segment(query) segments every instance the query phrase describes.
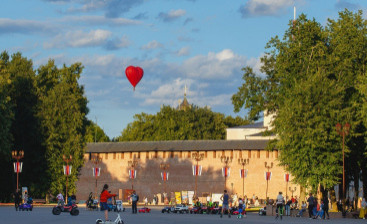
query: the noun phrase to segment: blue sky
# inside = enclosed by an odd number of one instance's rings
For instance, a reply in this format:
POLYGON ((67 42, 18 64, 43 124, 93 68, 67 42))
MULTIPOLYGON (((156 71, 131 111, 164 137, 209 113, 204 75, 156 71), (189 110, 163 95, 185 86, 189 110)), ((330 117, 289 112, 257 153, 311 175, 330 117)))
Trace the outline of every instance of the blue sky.
POLYGON ((297 15, 303 13, 325 25, 328 18, 337 18, 338 12, 346 8, 353 11, 366 9, 367 1, 345 0, 2 0, 0 11, 0 51, 6 50, 11 54, 19 51, 34 63, 35 68, 46 63, 50 59, 54 59, 59 66, 80 62, 85 66, 80 82, 84 86, 90 111, 88 118, 98 123, 105 131, 109 137, 119 136, 128 123, 132 122, 135 114, 143 113, 154 114, 158 112, 162 104, 176 107, 183 98, 184 86, 187 85, 187 97, 189 102, 201 106, 210 106, 213 111, 228 115, 245 117, 246 111, 234 114, 231 98, 241 84, 242 73, 241 68, 251 66, 258 70, 260 66, 259 58, 263 55, 265 45, 271 38, 277 35, 282 37, 293 15, 293 6, 297 6, 297 15), (139 66, 144 69, 144 77, 137 86, 135 92, 126 78, 124 71, 128 65, 139 66))

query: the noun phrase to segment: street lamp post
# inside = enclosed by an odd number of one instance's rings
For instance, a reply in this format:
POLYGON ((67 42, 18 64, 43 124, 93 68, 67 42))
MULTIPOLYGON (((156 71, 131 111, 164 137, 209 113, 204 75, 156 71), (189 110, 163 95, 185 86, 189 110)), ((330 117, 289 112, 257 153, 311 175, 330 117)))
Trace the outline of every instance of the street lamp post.
POLYGON ((273 166, 273 162, 271 162, 269 166, 266 161, 265 164, 265 168, 267 169, 266 176, 265 174, 267 183, 266 188, 266 201, 268 201, 268 182, 270 178, 270 170, 273 166))
POLYGON ((97 195, 97 180, 100 175, 101 168, 97 166, 99 165, 98 164, 102 161, 102 156, 101 158, 98 154, 93 156, 92 156, 91 160, 94 165, 93 170, 93 175, 95 178, 95 198, 99 197, 97 195))
POLYGON ((222 173, 225 179, 225 184, 224 188, 226 191, 226 186, 227 178, 229 175, 229 173, 230 169, 228 164, 231 163, 233 158, 231 157, 222 155, 220 158, 221 158, 221 162, 225 164, 225 167, 222 169, 222 173))
POLYGON ((19 173, 22 172, 22 164, 24 163, 18 161, 24 157, 24 152, 23 150, 17 151, 18 150, 13 150, 12 153, 12 158, 16 160, 16 162, 14 162, 14 172, 18 173, 17 174, 17 193, 19 189, 19 173))
POLYGON ((69 167, 69 163, 72 161, 72 157, 70 154, 69 157, 67 157, 64 155, 63 154, 63 159, 66 164, 66 166, 64 166, 64 173, 66 176, 66 189, 65 200, 67 204, 68 200, 68 195, 67 191, 68 187, 68 177, 71 173, 72 168, 71 164, 69 167))
POLYGON ((204 156, 204 153, 200 153, 196 152, 192 154, 192 158, 196 161, 196 166, 193 166, 193 173, 195 176, 195 199, 197 196, 197 179, 200 174, 201 176, 201 166, 200 168, 198 164, 199 162, 199 161, 203 160, 204 156))
POLYGON ((169 169, 170 165, 166 163, 165 165, 165 163, 161 163, 160 166, 160 168, 162 171, 161 175, 164 187, 164 194, 163 192, 164 199, 164 203, 167 204, 168 204, 168 198, 166 197, 167 195, 166 186, 166 182, 168 179, 169 172, 168 174, 167 170, 169 169))
POLYGON ((244 189, 245 177, 247 173, 246 174, 245 166, 249 164, 249 159, 240 158, 239 157, 238 162, 240 166, 241 164, 242 168, 240 171, 241 177, 243 180, 243 193, 242 191, 243 195, 242 193, 243 198, 245 196, 244 191, 244 189))
POLYGON ((289 190, 292 194, 292 198, 293 198, 293 194, 296 190, 296 188, 295 186, 293 190, 290 186, 289 189, 289 190))
POLYGON ((132 190, 134 190, 134 180, 136 177, 136 168, 138 164, 138 161, 135 159, 133 160, 128 161, 128 165, 130 168, 130 178, 132 181, 132 190))
POLYGON ((350 124, 349 123, 345 123, 343 127, 340 123, 337 123, 336 126, 336 130, 342 137, 342 147, 343 165, 343 199, 343 205, 345 205, 345 157, 344 153, 345 141, 345 136, 349 134, 350 126, 350 124))

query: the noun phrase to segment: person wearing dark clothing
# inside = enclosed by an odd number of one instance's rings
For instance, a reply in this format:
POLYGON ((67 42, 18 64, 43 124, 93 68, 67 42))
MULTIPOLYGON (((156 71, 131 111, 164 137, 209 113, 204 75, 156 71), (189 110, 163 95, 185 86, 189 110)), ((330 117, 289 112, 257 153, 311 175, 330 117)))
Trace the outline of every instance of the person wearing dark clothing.
POLYGON ((134 190, 132 196, 131 194, 132 204, 132 212, 133 214, 137 214, 137 203, 139 199, 139 197, 134 190))
POLYGON ((308 200, 307 198, 308 205, 309 217, 310 219, 314 217, 313 214, 314 202, 315 200, 313 196, 312 197, 312 193, 310 193, 309 196, 308 200))
POLYGON ((19 191, 20 190, 17 190, 14 195, 14 199, 15 207, 16 211, 18 211, 19 205, 21 201, 21 195, 19 191))
POLYGON ((324 197, 323 199, 324 209, 323 207, 324 212, 322 218, 323 219, 325 219, 327 213, 327 219, 329 219, 329 212, 328 214, 329 206, 329 202, 328 197, 324 197))

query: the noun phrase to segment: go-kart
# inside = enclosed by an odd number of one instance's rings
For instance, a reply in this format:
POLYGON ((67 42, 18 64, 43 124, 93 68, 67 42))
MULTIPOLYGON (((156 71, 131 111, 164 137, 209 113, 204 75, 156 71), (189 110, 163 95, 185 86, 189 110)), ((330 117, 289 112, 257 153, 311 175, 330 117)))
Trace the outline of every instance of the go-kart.
POLYGON ((174 212, 174 207, 167 206, 163 208, 161 212, 163 213, 168 212, 166 213, 174 212))
POLYGON ((151 209, 150 209, 146 207, 142 207, 144 208, 141 208, 137 211, 140 213, 150 213, 151 209))
POLYGON ((98 210, 98 201, 97 199, 93 199, 93 194, 94 193, 90 192, 88 199, 86 202, 86 207, 91 210, 98 210))
POLYGON ((79 215, 79 210, 76 204, 74 203, 70 205, 59 206, 55 206, 52 210, 52 214, 56 215, 60 215, 62 211, 63 212, 68 212, 71 214, 69 215, 75 216, 79 215))
POLYGON ((199 214, 201 210, 201 207, 194 207, 190 210, 190 214, 199 214))
POLYGON ((18 207, 19 211, 24 211, 24 210, 28 211, 32 211, 33 209, 33 204, 31 203, 24 203, 22 204, 18 207))

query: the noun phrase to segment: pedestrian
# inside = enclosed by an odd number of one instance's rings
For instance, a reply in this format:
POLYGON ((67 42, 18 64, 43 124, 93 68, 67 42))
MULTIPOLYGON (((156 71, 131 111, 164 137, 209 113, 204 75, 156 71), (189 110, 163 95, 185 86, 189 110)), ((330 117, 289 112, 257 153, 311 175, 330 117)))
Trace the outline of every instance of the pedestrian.
POLYGON ((309 218, 310 219, 312 219, 314 217, 313 214, 314 202, 315 200, 313 196, 312 197, 312 193, 309 193, 309 198, 307 200, 308 204, 309 218))
POLYGON ((108 218, 108 207, 107 202, 108 198, 114 197, 117 195, 115 194, 110 194, 108 191, 108 186, 109 185, 105 184, 102 191, 100 195, 100 210, 105 212, 105 221, 111 221, 108 218))
POLYGON ((327 215, 327 219, 329 219, 329 211, 328 213, 329 209, 329 200, 327 196, 324 196, 323 201, 323 208, 324 212, 322 217, 324 220, 326 215, 327 215))
POLYGON ((57 206, 64 206, 64 198, 61 192, 58 192, 60 193, 56 196, 57 202, 57 206))
POLYGON ((286 216, 290 216, 290 207, 292 203, 292 200, 290 199, 288 200, 287 201, 285 207, 285 212, 286 210, 285 214, 286 216))
POLYGON ((16 211, 18 211, 19 205, 21 201, 21 197, 19 189, 17 189, 14 194, 14 202, 16 211))
POLYGON ((237 218, 242 218, 242 213, 244 208, 243 204, 244 205, 242 198, 239 198, 238 204, 239 202, 238 210, 239 214, 238 214, 237 218))
POLYGON ((367 206, 367 202, 366 202, 365 198, 363 198, 361 203, 361 207, 360 211, 359 218, 365 219, 367 206))
POLYGON ((284 198, 282 195, 282 192, 279 192, 279 193, 276 200, 276 220, 279 216, 279 214, 281 219, 282 219, 282 215, 283 211, 282 213, 283 208, 284 198))
POLYGON ((144 197, 144 203, 146 207, 148 205, 148 201, 147 197, 144 197))
POLYGON ((298 216, 299 214, 299 217, 302 217, 303 216, 303 212, 305 212, 307 207, 307 205, 305 201, 302 201, 301 207, 301 211, 300 209, 298 216))
POLYGON ((230 219, 231 215, 229 209, 229 196, 226 189, 225 191, 224 189, 224 194, 222 195, 220 199, 223 201, 222 206, 221 214, 220 217, 222 218, 223 215, 225 210, 228 210, 228 216, 230 219))
POLYGON ((137 214, 137 204, 139 200, 139 196, 137 195, 135 190, 134 190, 131 196, 132 204, 132 212, 133 214, 137 214))

